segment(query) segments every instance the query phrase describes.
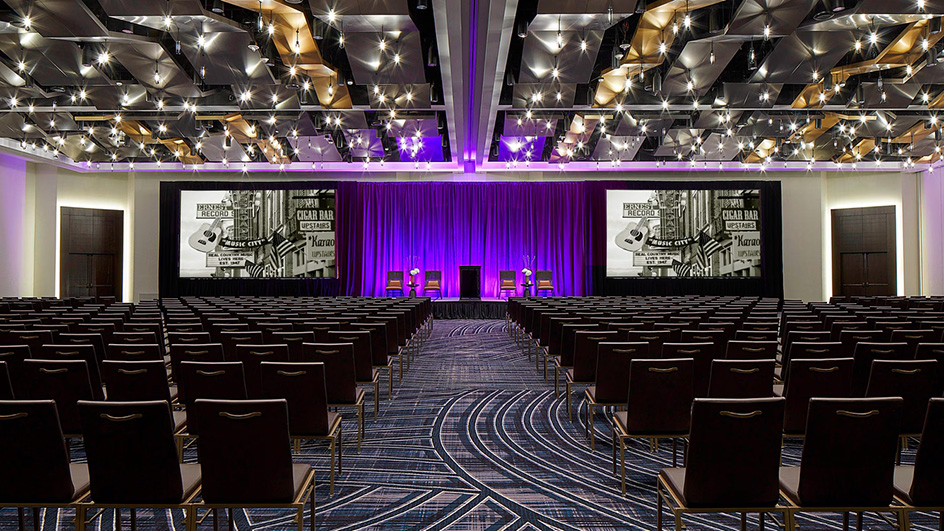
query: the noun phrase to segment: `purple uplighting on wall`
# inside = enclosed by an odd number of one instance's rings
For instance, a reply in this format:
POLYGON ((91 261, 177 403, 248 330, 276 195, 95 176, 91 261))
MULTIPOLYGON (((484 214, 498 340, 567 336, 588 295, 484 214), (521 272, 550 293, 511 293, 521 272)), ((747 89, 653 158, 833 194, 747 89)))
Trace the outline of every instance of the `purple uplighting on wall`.
POLYGON ((441 135, 435 136, 404 136, 396 138, 401 161, 410 162, 444 162, 443 148, 441 135))
POLYGON ((502 135, 499 149, 498 160, 503 162, 516 160, 521 162, 528 161, 541 160, 544 148, 546 137, 542 136, 524 137, 502 135))

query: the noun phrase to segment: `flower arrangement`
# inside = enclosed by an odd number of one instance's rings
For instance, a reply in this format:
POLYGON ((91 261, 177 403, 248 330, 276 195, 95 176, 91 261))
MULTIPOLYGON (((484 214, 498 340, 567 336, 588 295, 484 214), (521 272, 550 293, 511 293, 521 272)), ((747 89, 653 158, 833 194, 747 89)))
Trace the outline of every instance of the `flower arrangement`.
POLYGON ((409 271, 410 275, 412 276, 416 276, 420 271, 419 269, 414 267, 414 268, 409 271))
POLYGON ((530 269, 526 268, 525 267, 522 271, 526 278, 531 276, 532 272, 530 269))

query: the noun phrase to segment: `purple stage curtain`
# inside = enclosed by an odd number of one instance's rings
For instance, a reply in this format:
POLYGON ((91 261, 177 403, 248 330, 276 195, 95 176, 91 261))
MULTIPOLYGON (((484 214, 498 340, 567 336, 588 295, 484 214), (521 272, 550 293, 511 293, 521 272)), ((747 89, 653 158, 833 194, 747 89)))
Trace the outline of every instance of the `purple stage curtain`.
POLYGON ((501 183, 338 183, 338 270, 342 276, 342 292, 383 297, 387 271, 401 270, 407 280, 410 267, 420 268, 418 294, 423 296, 424 271, 439 270, 442 275, 442 297, 459 297, 459 265, 480 265, 482 273, 482 297, 499 297, 499 270, 515 270, 519 285, 523 280, 524 255, 535 255, 531 270, 552 270, 555 296, 580 296, 590 293, 589 232, 590 213, 583 183, 567 182, 501 183))

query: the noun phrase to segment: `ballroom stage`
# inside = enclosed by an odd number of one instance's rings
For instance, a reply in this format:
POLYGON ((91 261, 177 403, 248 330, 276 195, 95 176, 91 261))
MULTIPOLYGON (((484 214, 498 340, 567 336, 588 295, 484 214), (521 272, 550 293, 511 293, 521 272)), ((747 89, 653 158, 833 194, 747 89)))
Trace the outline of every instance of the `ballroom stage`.
POLYGON ((439 319, 504 319, 507 307, 506 299, 490 298, 483 298, 479 300, 471 299, 462 299, 451 297, 432 300, 432 309, 434 318, 439 319))

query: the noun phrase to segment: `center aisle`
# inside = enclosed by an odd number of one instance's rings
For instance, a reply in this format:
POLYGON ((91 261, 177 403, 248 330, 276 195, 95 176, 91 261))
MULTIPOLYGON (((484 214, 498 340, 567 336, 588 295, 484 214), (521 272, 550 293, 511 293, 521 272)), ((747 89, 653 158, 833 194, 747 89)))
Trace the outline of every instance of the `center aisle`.
POLYGON ((653 486, 631 481, 637 477, 654 478, 651 471, 670 462, 670 453, 649 454, 648 470, 639 470, 637 460, 629 471, 628 497, 622 497, 610 462, 609 439, 600 416, 597 420, 600 437, 596 453, 590 453, 581 424, 568 422, 563 400, 554 400, 552 382, 545 382, 505 331, 503 321, 441 321, 436 321, 431 338, 395 390, 393 405, 384 400, 378 422, 369 422, 362 454, 356 455, 351 444, 345 444, 345 467, 335 497, 325 502, 319 495, 318 526, 333 529, 576 529, 653 528, 654 518, 653 486))

